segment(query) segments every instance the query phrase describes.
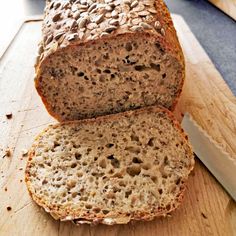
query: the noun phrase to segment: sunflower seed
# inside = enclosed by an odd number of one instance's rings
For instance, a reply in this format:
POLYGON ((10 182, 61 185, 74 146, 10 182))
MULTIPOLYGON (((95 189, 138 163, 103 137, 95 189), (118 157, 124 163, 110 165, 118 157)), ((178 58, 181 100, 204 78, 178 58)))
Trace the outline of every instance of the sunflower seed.
POLYGON ((83 10, 81 9, 87 10, 88 8, 88 6, 87 5, 83 5, 79 4, 80 5, 77 5, 79 10, 83 10))
POLYGON ((133 11, 138 12, 142 11, 146 8, 145 7, 143 4, 139 4, 138 6, 133 8, 133 11))
POLYGON ((59 40, 60 38, 64 33, 65 32, 61 32, 57 33, 54 37, 55 40, 59 40))
POLYGON ((107 12, 105 15, 106 18, 111 18, 111 12, 107 12))
POLYGON ((131 3, 131 8, 133 8, 137 6, 138 5, 138 1, 136 0, 131 3))
POLYGON ((97 33, 97 29, 94 29, 90 31, 90 34, 95 35, 97 33))
POLYGON ((123 1, 124 0, 120 1, 122 0, 116 0, 115 2, 114 0, 114 5, 117 6, 121 5, 121 4, 123 1))
POLYGON ((165 36, 165 32, 164 28, 161 28, 161 33, 164 37, 165 36))
POLYGON ((38 54, 40 55, 43 51, 43 46, 41 44, 38 48, 38 54))
POLYGON ((105 8, 105 10, 109 12, 113 10, 113 9, 114 8, 109 5, 108 4, 105 8))
POLYGON ((124 25, 126 22, 128 18, 127 15, 126 15, 123 13, 122 13, 118 16, 120 16, 119 23, 120 21, 120 25, 124 25))
POLYGON ((133 18, 135 19, 131 19, 133 20, 131 21, 133 25, 138 25, 141 21, 142 23, 142 19, 140 18, 133 18))
POLYGON ((158 12, 154 9, 152 8, 148 9, 147 9, 150 13, 155 14, 158 12))
POLYGON ((106 32, 102 32, 100 35, 100 37, 106 36, 110 34, 106 32))
POLYGON ((129 18, 137 18, 138 17, 138 13, 136 12, 129 12, 128 15, 129 18))
POLYGON ((87 5, 87 0, 80 0, 80 3, 83 5, 87 5))
POLYGON ((146 6, 153 6, 153 2, 151 1, 145 1, 142 3, 146 6))
POLYGON ((60 20, 61 16, 61 13, 57 13, 53 16, 52 21, 54 22, 58 22, 56 21, 60 20))
POLYGON ((119 20, 113 19, 112 18, 109 22, 110 25, 113 25, 118 26, 119 24, 119 20))
POLYGON ((78 34, 79 39, 82 39, 84 35, 84 34, 85 33, 80 31, 78 34))
POLYGON ((77 28, 78 26, 78 25, 76 20, 72 20, 70 28, 71 30, 77 28))
POLYGON ((73 18, 76 20, 78 20, 80 16, 80 12, 78 10, 75 14, 74 12, 73 18))
POLYGON ((102 15, 98 15, 93 18, 93 22, 97 23, 98 24, 102 22, 104 17, 104 14, 100 14, 102 15))
POLYGON ((66 39, 69 41, 71 41, 77 38, 78 36, 78 34, 76 33, 72 34, 69 34, 66 39))
POLYGON ((82 17, 78 24, 79 28, 84 28, 86 25, 88 21, 88 18, 86 17, 83 18, 82 17))
POLYGON ((86 11, 84 12, 83 12, 79 15, 82 17, 88 17, 88 12, 86 11))
POLYGON ((88 12, 90 12, 96 8, 97 8, 97 3, 94 3, 88 8, 88 12))
POLYGON ((143 28, 140 26, 133 26, 129 29, 132 31, 141 31, 143 28))
POLYGON ((53 38, 53 35, 49 35, 46 40, 45 43, 46 45, 52 42, 53 38))
POLYGON ((159 21, 156 21, 154 24, 155 29, 160 30, 161 29, 161 25, 159 21))
POLYGON ((54 6, 54 10, 58 9, 61 5, 60 1, 59 3, 58 1, 54 6))
POLYGON ((148 11, 145 10, 137 13, 139 14, 137 15, 142 16, 146 16, 150 14, 148 11))
POLYGON ((115 10, 113 10, 111 14, 112 18, 117 19, 119 16, 117 11, 115 10))
POLYGON ((110 33, 116 29, 118 27, 114 26, 108 26, 105 30, 105 32, 110 33))
POLYGON ((61 7, 61 9, 68 9, 70 5, 70 4, 71 3, 68 2, 64 3, 61 7))
POLYGON ((87 25, 87 29, 92 30, 98 27, 99 26, 95 23, 90 23, 87 25))
POLYGON ((105 3, 109 3, 113 2, 113 0, 105 0, 105 3))
POLYGON ((126 4, 130 5, 131 4, 131 0, 124 0, 124 4, 126 4))
POLYGON ((54 6, 54 2, 51 2, 51 3, 49 6, 50 11, 54 6))
POLYGON ((144 22, 140 23, 140 26, 144 28, 145 29, 152 29, 152 26, 144 22))

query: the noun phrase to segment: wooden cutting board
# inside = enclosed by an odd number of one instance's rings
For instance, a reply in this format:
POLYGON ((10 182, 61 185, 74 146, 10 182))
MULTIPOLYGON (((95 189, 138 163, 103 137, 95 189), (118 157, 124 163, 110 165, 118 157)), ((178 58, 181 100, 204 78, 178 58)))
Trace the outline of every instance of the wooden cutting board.
MULTIPOLYGON (((236 235, 236 204, 203 165, 197 159, 196 166, 189 179, 188 186, 183 203, 180 208, 169 217, 157 219, 150 222, 139 222, 132 224, 116 226, 107 226, 101 225, 94 227, 86 225, 78 227, 69 222, 59 222, 54 220, 34 203, 29 196, 24 181, 24 171, 27 157, 22 157, 22 150, 30 147, 35 136, 48 124, 55 121, 47 113, 34 88, 33 80, 34 72, 33 66, 40 35, 41 22, 32 21, 24 23, 18 34, 0 61, 0 144, 0 210, 1 214, 0 221, 0 236, 15 235, 19 236, 66 235, 86 236, 96 235, 100 236, 113 235, 162 235, 166 236, 203 235, 236 235), (3 157, 6 147, 10 148, 12 155, 3 157), (5 115, 12 112, 12 119, 7 119, 5 115)), ((174 15, 173 19, 184 51, 186 62, 187 77, 176 115, 181 119, 181 112, 187 111, 191 113, 198 123, 236 160, 236 100, 220 75, 186 24, 180 16, 174 15)))
POLYGON ((230 16, 235 20, 236 20, 236 0, 209 0, 209 1, 220 9, 224 12, 230 16))

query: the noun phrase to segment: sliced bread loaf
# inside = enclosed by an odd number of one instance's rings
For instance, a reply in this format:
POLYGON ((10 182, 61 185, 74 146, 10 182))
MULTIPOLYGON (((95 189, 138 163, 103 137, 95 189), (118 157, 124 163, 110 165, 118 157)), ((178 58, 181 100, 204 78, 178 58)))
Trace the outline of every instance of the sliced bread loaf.
POLYGON ((148 108, 92 119, 59 124, 50 126, 37 137, 30 152, 26 172, 26 181, 28 189, 33 199, 56 219, 65 220, 73 220, 77 223, 89 223, 122 224, 134 220, 150 220, 158 216, 163 216, 177 208, 181 201, 188 176, 194 165, 194 157, 186 136, 169 111, 155 107, 148 108))
POLYGON ((115 113, 156 104, 172 110, 182 89, 185 73, 183 56, 169 12, 162 0, 101 0, 97 1, 91 0, 86 1, 80 0, 53 0, 46 5, 43 27, 43 39, 39 51, 39 55, 36 65, 36 71, 35 86, 50 114, 60 121, 73 120, 95 117, 101 115, 115 113))

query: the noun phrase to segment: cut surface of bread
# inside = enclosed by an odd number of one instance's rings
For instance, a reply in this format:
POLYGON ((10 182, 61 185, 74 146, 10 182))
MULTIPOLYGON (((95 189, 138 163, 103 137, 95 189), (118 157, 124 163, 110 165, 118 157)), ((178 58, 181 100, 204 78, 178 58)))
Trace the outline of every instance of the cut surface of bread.
POLYGON ((153 0, 143 1, 139 0, 89 1, 84 5, 72 0, 61 1, 57 0, 47 4, 43 28, 43 38, 39 52, 40 57, 36 65, 36 73, 35 86, 50 114, 60 121, 74 120, 95 117, 102 115, 111 114, 157 104, 169 109, 173 108, 181 92, 184 80, 184 60, 174 27, 167 9, 162 0, 153 0))
POLYGON ((177 122, 167 110, 155 107, 147 108, 101 117, 94 119, 63 123, 50 126, 37 137, 30 152, 26 172, 26 181, 28 189, 34 201, 41 206, 56 219, 65 220, 73 220, 77 223, 87 223, 122 224, 134 220, 150 220, 158 216, 163 216, 177 208, 182 200, 183 194, 188 176, 194 165, 193 153, 185 135, 177 122))

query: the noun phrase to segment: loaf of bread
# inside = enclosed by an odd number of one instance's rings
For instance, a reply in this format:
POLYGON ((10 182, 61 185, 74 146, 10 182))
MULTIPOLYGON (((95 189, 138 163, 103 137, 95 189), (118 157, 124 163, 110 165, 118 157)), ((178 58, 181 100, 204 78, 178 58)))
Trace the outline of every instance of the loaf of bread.
POLYGON ((60 121, 73 120, 95 117, 102 115, 121 112, 151 105, 160 105, 168 109, 173 109, 181 92, 185 75, 184 59, 169 12, 162 0, 56 0, 47 2, 42 30, 43 34, 43 39, 40 45, 38 58, 36 64, 36 72, 35 85, 49 113, 60 121))
POLYGON ((188 176, 194 165, 194 157, 186 136, 178 123, 168 110, 155 107, 150 107, 117 114, 99 117, 95 119, 67 122, 50 126, 37 137, 30 152, 26 172, 26 181, 28 189, 33 199, 56 219, 65 220, 72 220, 76 223, 87 223, 122 224, 134 220, 149 220, 159 216, 164 216, 178 207, 182 198, 188 176))

